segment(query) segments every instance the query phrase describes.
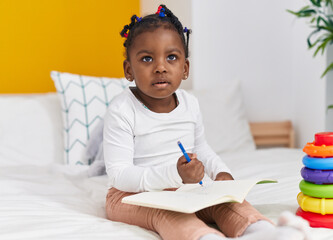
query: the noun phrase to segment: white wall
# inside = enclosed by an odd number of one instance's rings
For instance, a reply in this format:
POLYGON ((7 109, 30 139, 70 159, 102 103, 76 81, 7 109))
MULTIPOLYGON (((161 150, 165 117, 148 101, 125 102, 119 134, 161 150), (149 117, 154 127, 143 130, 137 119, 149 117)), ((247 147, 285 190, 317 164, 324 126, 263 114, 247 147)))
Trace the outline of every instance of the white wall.
MULTIPOLYGON (((306 39, 311 30, 303 19, 298 19, 285 11, 288 9, 297 10, 305 5, 308 1, 298 0, 240 0, 236 1, 220 0, 189 0, 183 1, 167 0, 163 2, 182 20, 186 19, 185 25, 192 27, 193 33, 191 38, 192 44, 191 53, 192 87, 196 89, 212 87, 216 87, 222 81, 231 81, 237 78, 242 81, 242 92, 246 107, 248 119, 252 121, 275 121, 291 119, 296 129, 296 139, 298 148, 304 146, 306 142, 312 141, 316 132, 325 131, 326 97, 325 79, 320 79, 321 74, 325 68, 327 56, 312 58, 313 51, 307 49, 306 39)), ((142 12, 151 7, 154 12, 158 2, 151 0, 141 0, 142 12)))
POLYGON ((248 116, 251 121, 260 121, 281 120, 289 117, 292 112, 289 106, 291 99, 291 91, 289 87, 291 82, 291 61, 290 54, 292 50, 291 41, 291 27, 282 27, 288 25, 293 19, 281 7, 280 1, 269 1, 265 0, 257 1, 241 0, 237 1, 217 0, 204 1, 196 0, 193 3, 193 21, 194 35, 193 39, 194 45, 193 54, 194 88, 207 87, 207 81, 214 85, 221 81, 231 81, 237 78, 243 82, 245 103, 248 110, 248 116), (194 16, 203 16, 198 19, 194 16))
MULTIPOLYGON (((327 75, 326 90, 326 105, 333 105, 333 71, 329 71, 327 75)), ((326 124, 326 130, 329 131, 333 132, 333 109, 327 111, 326 124)), ((327 55, 327 60, 328 64, 332 63, 333 61, 333 48, 332 46, 328 48, 327 55)))
POLYGON ((221 81, 231 81, 237 78, 241 80, 248 118, 251 121, 275 121, 291 119, 296 129, 296 140, 299 147, 304 146, 305 143, 313 140, 314 133, 325 130, 325 81, 319 79, 326 62, 324 57, 313 59, 312 52, 307 49, 306 39, 310 29, 303 20, 298 19, 286 12, 286 8, 296 10, 303 6, 304 1, 276 0, 240 0, 236 1, 218 0, 192 0, 193 21, 192 25, 193 29, 193 88, 202 88, 217 85, 221 81))
MULTIPOLYGON (((307 142, 314 141, 314 133, 325 131, 326 105, 326 78, 321 79, 320 77, 326 67, 326 56, 317 55, 316 58, 313 58, 313 50, 309 50, 307 46, 306 40, 309 34, 312 30, 304 19, 293 19, 290 25, 293 32, 293 40, 292 44, 293 48, 292 56, 293 60, 292 65, 292 86, 293 110, 292 119, 294 123, 297 135, 298 144, 301 148, 307 142)), ((293 9, 299 9, 304 5, 304 1, 296 0, 298 1, 293 1, 293 9)))

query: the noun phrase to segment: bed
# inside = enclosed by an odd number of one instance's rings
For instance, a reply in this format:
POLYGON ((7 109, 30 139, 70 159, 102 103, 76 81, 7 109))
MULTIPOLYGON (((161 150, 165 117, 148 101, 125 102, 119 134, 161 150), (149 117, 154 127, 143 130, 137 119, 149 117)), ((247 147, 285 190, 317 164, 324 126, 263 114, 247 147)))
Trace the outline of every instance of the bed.
MULTIPOLYGON (((68 154, 68 144, 69 132, 65 122, 70 123, 68 115, 75 107, 65 109, 64 99, 70 100, 70 94, 75 95, 76 91, 69 93, 70 87, 59 90, 60 80, 63 86, 78 86, 71 81, 83 80, 86 86, 95 85, 84 81, 97 81, 101 84, 112 80, 89 77, 53 72, 53 79, 58 87, 58 93, 15 95, 0 95, 0 109, 1 113, 0 126, 0 239, 147 239, 160 239, 156 233, 134 226, 107 220, 104 210, 105 196, 107 192, 107 175, 88 177, 87 173, 92 165, 68 158, 75 156, 68 154)), ((298 185, 301 180, 300 171, 304 154, 301 149, 282 147, 256 149, 239 91, 239 83, 229 82, 219 94, 213 89, 190 91, 198 97, 202 109, 207 139, 213 148, 229 166, 236 179, 252 178, 253 176, 278 179, 278 184, 257 185, 246 197, 261 213, 275 221, 281 212, 285 210, 295 212, 298 207, 296 197, 299 191, 298 185), (213 109, 212 101, 217 102, 213 109), (224 119, 225 114, 230 118, 224 119)), ((310 228, 313 239, 323 240, 333 239, 333 230, 322 228, 310 228)), ((95 117, 90 130, 84 123, 86 132, 92 131, 96 121, 101 119, 95 117)), ((80 111, 76 109, 73 113, 77 123, 80 111)), ((80 144, 81 148, 77 152, 84 151, 84 144, 80 144)), ((73 104, 79 102, 77 97, 73 104)), ((94 96, 89 96, 93 99, 99 99, 94 96)), ((99 91, 94 88, 94 94, 99 91)), ((120 83, 120 87, 127 87, 120 83)), ((107 102, 112 103, 109 97, 107 102)), ((93 106, 95 112, 97 107, 93 106)), ((115 91, 115 95, 120 91, 115 91)), ((88 96, 86 91, 86 101, 88 96)))

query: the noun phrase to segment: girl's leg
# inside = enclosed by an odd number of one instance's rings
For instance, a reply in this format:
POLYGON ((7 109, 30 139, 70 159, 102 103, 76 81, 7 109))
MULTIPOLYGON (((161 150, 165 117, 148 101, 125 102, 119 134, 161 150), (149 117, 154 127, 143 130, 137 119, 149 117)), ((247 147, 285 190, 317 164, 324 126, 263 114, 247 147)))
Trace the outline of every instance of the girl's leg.
POLYGON ((151 208, 143 207, 121 203, 123 197, 135 194, 136 193, 131 193, 123 192, 114 188, 111 188, 108 193, 106 199, 106 211, 108 219, 142 227, 149 230, 157 232, 164 240, 183 239, 196 240, 207 234, 212 233, 223 236, 219 231, 206 225, 204 222, 197 218, 195 214, 187 214, 164 210, 151 208))
POLYGON ((240 240, 264 240, 268 239, 273 240, 305 240, 310 239, 307 232, 307 225, 305 221, 299 217, 295 216, 288 212, 281 214, 279 219, 278 226, 275 226, 272 221, 262 215, 251 205, 246 200, 242 204, 236 203, 226 203, 207 208, 197 212, 197 216, 204 221, 211 222, 215 221, 219 228, 226 236, 239 239, 240 240))
POLYGON ((251 224, 260 220, 265 220, 272 223, 269 219, 265 217, 261 214, 251 205, 246 201, 242 203, 225 203, 206 208, 202 210, 197 212, 196 215, 206 223, 210 223, 215 222, 219 228, 226 236, 231 237, 237 237, 241 236, 247 227, 251 224))

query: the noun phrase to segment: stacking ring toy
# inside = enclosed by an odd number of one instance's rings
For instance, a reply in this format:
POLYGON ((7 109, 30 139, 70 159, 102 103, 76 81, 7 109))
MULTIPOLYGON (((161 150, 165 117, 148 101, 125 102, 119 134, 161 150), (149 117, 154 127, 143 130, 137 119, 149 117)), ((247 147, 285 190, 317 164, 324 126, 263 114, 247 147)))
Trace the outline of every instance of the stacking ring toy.
POLYGON ((311 142, 313 143, 307 143, 303 149, 304 152, 308 155, 312 157, 320 157, 324 158, 329 157, 333 157, 333 145, 329 146, 324 145, 318 146, 315 145, 315 142, 311 142))
POLYGON ((333 186, 332 184, 324 185, 319 185, 302 180, 299 185, 299 187, 302 193, 309 196, 313 197, 322 198, 333 198, 333 186))
POLYGON ((307 212, 304 211, 300 208, 298 208, 296 212, 296 215, 299 216, 308 221, 311 227, 316 227, 333 228, 333 215, 330 214, 326 215, 322 215, 317 213, 307 212))
POLYGON ((327 158, 316 158, 310 157, 306 155, 306 156, 303 157, 303 163, 307 168, 323 170, 333 170, 333 157, 327 158))
POLYGON ((304 211, 308 211, 316 213, 319 213, 323 215, 328 214, 333 214, 333 199, 319 198, 315 198, 305 195, 301 192, 297 195, 297 200, 299 205, 304 211))
POLYGON ((329 184, 333 183, 333 170, 326 170, 312 169, 305 167, 304 166, 301 170, 301 175, 305 181, 311 182, 316 184, 331 183, 329 184))
POLYGON ((333 132, 322 132, 320 133, 316 133, 315 136, 315 145, 319 146, 324 145, 328 146, 333 145, 333 132))

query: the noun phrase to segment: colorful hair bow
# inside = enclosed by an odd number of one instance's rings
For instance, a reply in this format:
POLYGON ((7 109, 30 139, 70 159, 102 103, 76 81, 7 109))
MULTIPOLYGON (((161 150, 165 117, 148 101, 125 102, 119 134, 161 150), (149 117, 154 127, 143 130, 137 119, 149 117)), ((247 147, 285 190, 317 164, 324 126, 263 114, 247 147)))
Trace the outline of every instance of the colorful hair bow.
POLYGON ((136 17, 137 22, 140 22, 142 19, 142 17, 136 17))
POLYGON ((188 30, 186 26, 184 29, 184 33, 188 32, 188 30))
POLYGON ((160 17, 165 17, 165 9, 161 6, 159 6, 158 8, 158 12, 157 10, 156 14, 159 14, 160 17))
POLYGON ((124 37, 127 38, 128 36, 128 34, 126 33, 124 33, 124 37))

